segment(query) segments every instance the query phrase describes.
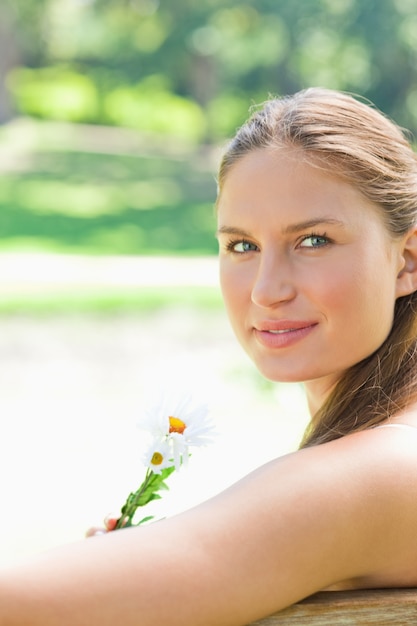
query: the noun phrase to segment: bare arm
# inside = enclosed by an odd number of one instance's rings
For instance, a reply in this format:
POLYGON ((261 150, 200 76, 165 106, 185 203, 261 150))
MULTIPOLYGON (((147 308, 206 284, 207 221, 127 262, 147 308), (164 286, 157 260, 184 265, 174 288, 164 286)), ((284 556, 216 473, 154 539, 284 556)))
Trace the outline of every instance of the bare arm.
POLYGON ((0 579, 0 623, 5 626, 104 626, 122 623, 126 626, 154 626, 168 623, 174 626, 238 626, 282 608, 314 592, 341 581, 356 579, 359 586, 376 577, 390 579, 395 572, 400 576, 406 562, 417 562, 415 531, 417 520, 417 438, 387 429, 349 436, 338 441, 283 457, 263 467, 215 498, 183 514, 145 528, 123 530, 63 547, 40 556, 25 565, 2 572, 0 579))

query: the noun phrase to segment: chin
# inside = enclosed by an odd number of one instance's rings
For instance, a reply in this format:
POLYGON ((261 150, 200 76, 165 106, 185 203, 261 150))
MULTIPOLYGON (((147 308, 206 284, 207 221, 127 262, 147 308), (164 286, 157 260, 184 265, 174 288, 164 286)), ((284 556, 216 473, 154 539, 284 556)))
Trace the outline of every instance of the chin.
POLYGON ((254 360, 255 365, 263 377, 273 382, 280 383, 304 383, 326 377, 333 372, 314 369, 310 367, 301 370, 299 367, 292 368, 283 366, 278 368, 275 364, 268 364, 264 362, 254 360))
POLYGON ((295 373, 292 374, 288 372, 280 372, 272 371, 267 368, 263 368, 256 364, 255 364, 257 368, 263 377, 272 382, 279 383, 302 383, 309 379, 299 374, 295 373))

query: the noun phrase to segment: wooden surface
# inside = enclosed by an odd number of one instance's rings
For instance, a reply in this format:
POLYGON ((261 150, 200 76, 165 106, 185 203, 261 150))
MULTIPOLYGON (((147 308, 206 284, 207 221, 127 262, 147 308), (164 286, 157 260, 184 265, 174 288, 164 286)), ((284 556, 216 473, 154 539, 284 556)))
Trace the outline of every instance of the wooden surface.
POLYGON ((248 626, 367 626, 371 625, 380 626, 406 626, 410 625, 417 626, 417 589, 388 589, 384 590, 371 590, 332 592, 320 592, 272 616, 253 622, 248 626))

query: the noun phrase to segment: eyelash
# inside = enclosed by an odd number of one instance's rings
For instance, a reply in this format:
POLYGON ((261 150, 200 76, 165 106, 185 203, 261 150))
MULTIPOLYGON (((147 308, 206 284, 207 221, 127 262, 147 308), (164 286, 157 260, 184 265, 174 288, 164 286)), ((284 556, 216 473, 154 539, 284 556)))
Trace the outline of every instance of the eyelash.
POLYGON ((233 239, 229 241, 228 241, 226 245, 226 249, 228 252, 232 252, 232 253, 241 255, 246 253, 250 251, 240 252, 234 249, 239 244, 246 244, 251 245, 257 247, 256 245, 251 243, 250 241, 242 239, 233 239))
MULTIPOLYGON (((309 247, 312 249, 325 247, 331 243, 331 239, 324 233, 311 232, 311 233, 302 236, 297 246, 305 247, 309 247), (313 246, 301 246, 305 241, 309 239, 315 239, 313 238, 324 240, 323 243, 313 246)), ((235 254, 242 255, 256 250, 238 251, 234 248, 239 244, 246 244, 250 246, 258 247, 254 244, 247 240, 243 239, 232 239, 226 243, 226 250, 235 254)))
POLYGON ((313 239, 314 238, 324 240, 324 243, 320 243, 319 245, 314 246, 310 246, 308 247, 315 248, 319 248, 324 247, 330 244, 332 240, 328 237, 326 233, 318 234, 320 233, 313 232, 306 235, 302 236, 300 240, 300 244, 309 239, 313 239))

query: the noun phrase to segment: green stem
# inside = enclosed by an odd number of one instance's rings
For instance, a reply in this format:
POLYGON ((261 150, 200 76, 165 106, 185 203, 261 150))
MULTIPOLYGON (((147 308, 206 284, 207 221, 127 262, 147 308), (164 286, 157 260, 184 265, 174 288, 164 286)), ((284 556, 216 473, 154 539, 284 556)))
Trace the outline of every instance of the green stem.
POLYGON ((125 504, 122 508, 122 514, 117 523, 115 529, 126 528, 132 526, 133 517, 138 507, 140 506, 139 501, 141 496, 146 489, 153 475, 153 471, 148 468, 144 480, 136 492, 130 494, 125 504))

